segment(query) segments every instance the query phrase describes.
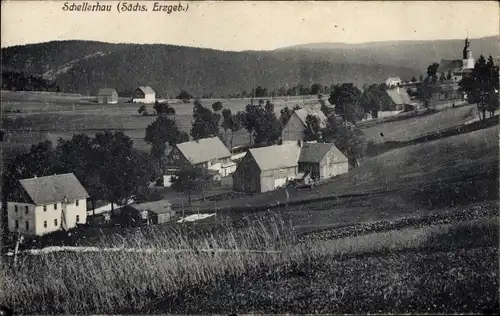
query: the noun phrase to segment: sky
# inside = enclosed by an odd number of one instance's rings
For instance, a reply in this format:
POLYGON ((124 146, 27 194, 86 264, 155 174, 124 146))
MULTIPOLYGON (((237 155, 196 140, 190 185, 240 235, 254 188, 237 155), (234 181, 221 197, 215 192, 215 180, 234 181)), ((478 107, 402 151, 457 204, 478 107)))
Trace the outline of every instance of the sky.
POLYGON ((86 1, 90 4, 112 5, 112 12, 75 12, 63 11, 64 3, 82 5, 84 1, 12 1, 1 1, 1 47, 59 40, 92 40, 116 43, 158 43, 236 51, 249 50, 269 50, 298 44, 331 42, 356 43, 377 41, 455 39, 474 38, 499 34, 499 7, 496 1, 436 1, 338 2, 273 2, 269 1, 249 2, 181 2, 186 11, 168 12, 153 12, 154 2, 164 5, 175 5, 179 2, 146 1, 130 1, 145 6, 146 12, 117 12, 118 1, 86 1))

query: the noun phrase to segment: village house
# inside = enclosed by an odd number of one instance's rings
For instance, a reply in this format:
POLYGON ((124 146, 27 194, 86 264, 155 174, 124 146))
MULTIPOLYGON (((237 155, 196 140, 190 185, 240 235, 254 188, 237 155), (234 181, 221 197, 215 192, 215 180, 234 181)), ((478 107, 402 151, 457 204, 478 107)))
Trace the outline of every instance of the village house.
POLYGON ((385 83, 387 87, 393 87, 398 86, 402 84, 402 80, 398 77, 388 77, 390 78, 386 79, 385 83))
POLYGON ((380 118, 392 116, 396 115, 402 112, 416 109, 418 106, 417 102, 412 101, 410 96, 407 91, 403 88, 399 87, 390 88, 386 89, 386 92, 391 102, 391 103, 388 109, 380 110, 377 113, 377 117, 380 118))
POLYGON ((274 190, 279 187, 284 185, 290 180, 295 179, 297 172, 297 163, 300 152, 300 148, 296 142, 251 149, 250 149, 244 157, 233 174, 233 189, 237 191, 255 193, 260 193, 274 190))
POLYGON ((77 225, 86 223, 87 215, 87 205, 86 200, 89 196, 85 189, 73 173, 64 174, 19 180, 14 194, 7 204, 9 232, 18 232, 25 235, 43 235, 60 230, 67 230, 76 227, 77 225))
POLYGON ((149 86, 139 86, 133 93, 132 98, 132 102, 135 103, 145 103, 150 104, 155 103, 156 99, 156 95, 154 90, 149 86))
POLYGON ((112 88, 102 88, 104 89, 100 89, 97 96, 97 100, 99 104, 114 104, 118 103, 118 94, 116 90, 112 88))
POLYGON ((290 142, 296 142, 300 140, 304 140, 304 131, 306 130, 307 126, 306 120, 308 115, 314 116, 318 119, 320 124, 320 128, 326 128, 327 118, 320 108, 316 106, 306 106, 303 108, 295 111, 286 123, 283 129, 281 137, 283 143, 290 142))
POLYGON ((231 159, 231 154, 229 150, 219 138, 220 137, 210 137, 177 144, 170 152, 167 157, 167 162, 179 169, 188 166, 205 168, 217 174, 221 177, 224 177, 233 173, 236 168, 236 164, 231 159))
POLYGON ((279 187, 286 185, 288 181, 303 179, 306 175, 317 181, 325 180, 334 176, 348 172, 348 159, 338 149, 334 144, 328 143, 304 143, 300 141, 295 142, 289 142, 279 145, 250 149, 241 162, 233 174, 233 189, 237 191, 253 193, 261 193, 274 190, 279 187))
POLYGON ((298 172, 301 173, 307 174, 314 180, 321 181, 343 173, 348 173, 349 167, 348 158, 332 143, 304 143, 301 148, 298 163, 298 172))

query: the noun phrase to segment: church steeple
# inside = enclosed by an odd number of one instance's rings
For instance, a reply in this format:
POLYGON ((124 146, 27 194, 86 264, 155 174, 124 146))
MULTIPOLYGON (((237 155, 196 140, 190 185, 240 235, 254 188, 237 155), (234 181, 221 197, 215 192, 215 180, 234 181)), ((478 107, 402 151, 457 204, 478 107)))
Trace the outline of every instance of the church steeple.
POLYGON ((468 38, 465 39, 465 44, 463 50, 463 60, 468 59, 470 50, 469 45, 470 47, 470 41, 469 43, 468 38))
POLYGON ((470 43, 467 37, 465 40, 465 44, 463 50, 463 56, 462 60, 463 64, 463 69, 470 69, 474 68, 475 61, 472 55, 472 52, 470 48, 470 43))

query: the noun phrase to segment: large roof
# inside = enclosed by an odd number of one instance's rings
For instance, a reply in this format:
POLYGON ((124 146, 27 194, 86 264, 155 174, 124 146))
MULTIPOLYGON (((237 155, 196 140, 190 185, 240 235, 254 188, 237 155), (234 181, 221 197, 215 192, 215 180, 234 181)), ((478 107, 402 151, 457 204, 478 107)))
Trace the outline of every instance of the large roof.
POLYGON ((166 200, 161 200, 159 201, 148 202, 142 203, 136 203, 129 205, 131 207, 139 211, 150 211, 156 214, 171 213, 173 213, 171 206, 172 206, 170 202, 166 200))
POLYGON ((326 124, 327 118, 323 112, 319 109, 317 107, 309 106, 305 106, 304 108, 297 110, 294 112, 299 118, 304 125, 307 126, 306 119, 308 115, 316 116, 319 120, 321 125, 322 125, 326 124))
POLYGON ((347 157, 332 143, 304 143, 301 149, 299 159, 298 161, 300 162, 319 163, 332 148, 333 150, 333 155, 334 159, 333 163, 339 163, 348 161, 347 157))
POLYGON ((411 104, 411 99, 407 92, 404 88, 392 88, 386 90, 387 94, 396 105, 407 104, 411 104))
POLYGON ((145 95, 150 94, 155 94, 155 91, 149 86, 140 86, 139 88, 145 95))
POLYGON ((101 96, 110 96, 114 94, 112 93, 116 93, 116 90, 112 88, 103 88, 99 90, 98 95, 101 96))
POLYGON ((227 147, 223 144, 219 137, 214 137, 210 138, 206 138, 182 143, 176 145, 179 150, 184 156, 192 164, 197 164, 207 162, 216 159, 226 158, 231 156, 231 154, 227 147))
POLYGON ((259 167, 261 171, 278 169, 281 168, 293 167, 297 165, 300 152, 300 147, 295 142, 290 144, 276 145, 266 147, 256 148, 250 149, 249 151, 259 167))
POLYGON ((440 63, 437 72, 439 74, 444 72, 446 74, 450 71, 455 72, 453 71, 461 70, 463 66, 463 63, 461 59, 451 60, 447 60, 443 59, 440 63))
POLYGON ((67 173, 69 174, 64 174, 34 178, 19 180, 19 182, 35 205, 48 204, 59 202, 63 202, 65 197, 70 201, 87 198, 90 196, 85 189, 73 173, 67 173))

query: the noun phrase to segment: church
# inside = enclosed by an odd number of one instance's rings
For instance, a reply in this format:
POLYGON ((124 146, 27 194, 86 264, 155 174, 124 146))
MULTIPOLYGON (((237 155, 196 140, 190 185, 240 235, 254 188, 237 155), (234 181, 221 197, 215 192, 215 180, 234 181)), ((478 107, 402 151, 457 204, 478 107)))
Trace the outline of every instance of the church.
POLYGON ((469 73, 474 67, 475 63, 470 47, 470 43, 467 37, 465 40, 465 46, 464 44, 462 59, 449 60, 443 59, 441 61, 437 72, 439 74, 443 73, 447 76, 451 73, 451 79, 455 82, 459 82, 465 74, 469 73))

